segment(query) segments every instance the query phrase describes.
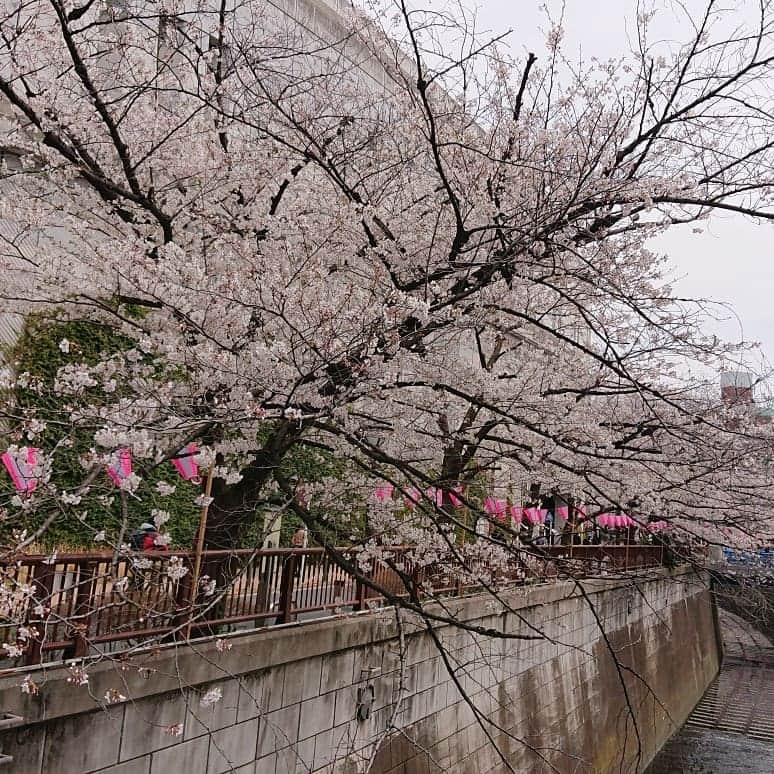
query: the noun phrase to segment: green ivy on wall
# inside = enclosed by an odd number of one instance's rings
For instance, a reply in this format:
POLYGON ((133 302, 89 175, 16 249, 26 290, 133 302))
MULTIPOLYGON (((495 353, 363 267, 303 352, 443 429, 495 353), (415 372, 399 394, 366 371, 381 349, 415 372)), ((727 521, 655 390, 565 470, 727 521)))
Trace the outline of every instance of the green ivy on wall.
MULTIPOLYGON (((132 346, 132 342, 106 326, 90 321, 59 322, 33 316, 28 319, 21 337, 7 358, 17 374, 29 374, 24 387, 17 387, 8 403, 4 444, 33 445, 48 451, 58 444, 51 477, 58 490, 71 491, 81 484, 86 473, 78 460, 93 447, 93 427, 72 427, 69 418, 70 410, 79 404, 100 405, 100 387, 91 388, 83 398, 55 395, 54 384, 58 370, 71 362, 93 365, 132 346), (26 435, 25 429, 32 418, 46 426, 30 440, 26 435), (59 349, 62 339, 69 341, 69 353, 59 349), (66 434, 69 445, 63 446, 60 441, 66 434)), ((142 474, 143 480, 134 496, 128 496, 127 536, 144 521, 151 521, 154 508, 171 514, 167 527, 174 547, 189 548, 193 546, 201 510, 193 502, 200 488, 183 481, 168 461, 142 474), (176 487, 174 494, 162 497, 155 487, 160 480, 176 487)), ((89 549, 105 545, 94 541, 94 535, 104 530, 107 544, 115 544, 122 525, 121 495, 106 474, 102 474, 77 506, 58 505, 62 510, 37 543, 44 550, 89 549)), ((286 456, 281 466, 284 476, 302 486, 332 478, 343 479, 347 463, 324 449, 299 444, 286 456)), ((312 509, 322 524, 325 537, 341 545, 365 533, 365 509, 360 497, 354 494, 343 497, 335 509, 317 510, 312 502, 312 509)), ((0 544, 11 544, 14 534, 26 530, 29 535, 39 528, 48 512, 44 509, 29 513, 9 508, 9 516, 0 523, 0 544)), ((276 505, 256 504, 255 520, 243 531, 243 546, 252 548, 261 542, 264 524, 272 509, 281 504, 278 498, 276 505)), ((280 545, 287 546, 293 533, 301 523, 295 514, 285 510, 281 521, 280 545)), ((9 477, 0 473, 0 504, 7 503, 15 493, 9 477)), ((135 470, 139 473, 144 460, 135 460, 135 470)), ((272 432, 268 422, 264 434, 272 432)))
MULTIPOLYGON (((64 406, 77 407, 79 398, 57 396, 54 391, 54 383, 58 369, 70 363, 96 364, 106 357, 131 347, 131 342, 105 326, 89 321, 55 322, 32 316, 28 320, 22 335, 7 357, 17 374, 30 374, 25 383, 36 387, 18 387, 8 403, 5 444, 32 445, 50 451, 66 434, 69 446, 59 445, 54 458, 52 480, 59 490, 72 490, 82 482, 86 474, 78 459, 93 447, 93 428, 72 427, 64 406), (33 418, 45 424, 45 429, 29 439, 25 433, 25 423, 33 418), (69 353, 60 350, 60 343, 65 338, 70 344, 69 353)), ((65 549, 97 548, 93 536, 103 529, 108 543, 114 543, 118 537, 122 519, 121 499, 117 489, 106 475, 99 476, 89 493, 76 506, 58 505, 62 510, 38 542, 41 547, 65 549)), ((143 522, 152 520, 153 509, 165 510, 171 515, 167 527, 175 547, 192 546, 199 519, 199 510, 193 503, 199 489, 182 480, 169 462, 146 473, 136 495, 128 498, 128 534, 143 522), (176 487, 174 494, 162 497, 155 487, 160 480, 176 487)), ((28 535, 40 527, 48 510, 28 514, 13 509, 10 516, 0 523, 0 541, 5 544, 12 541, 12 533, 27 529, 28 535)), ((0 478, 0 501, 5 502, 15 493, 9 477, 3 474, 0 478)), ((99 390, 95 388, 88 391, 88 403, 99 403, 99 390)), ((136 468, 145 461, 135 461, 136 468)))

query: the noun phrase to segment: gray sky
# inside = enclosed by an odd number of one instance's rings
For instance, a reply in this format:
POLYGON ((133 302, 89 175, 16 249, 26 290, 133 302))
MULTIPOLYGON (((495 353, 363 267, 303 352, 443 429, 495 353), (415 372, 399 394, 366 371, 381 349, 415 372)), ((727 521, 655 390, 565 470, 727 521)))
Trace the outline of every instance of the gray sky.
MULTIPOLYGON (((771 369, 762 358, 774 359, 774 315, 772 304, 774 296, 774 274, 771 270, 771 248, 774 226, 734 216, 717 217, 705 224, 705 232, 700 235, 692 234, 690 228, 677 230, 655 241, 651 247, 670 256, 676 279, 676 292, 686 296, 706 298, 728 303, 734 308, 723 322, 708 322, 707 331, 737 342, 741 338, 762 343, 761 357, 753 358, 751 363, 758 372, 771 369)), ((564 50, 569 55, 597 56, 602 59, 624 55, 628 51, 627 34, 633 31, 637 4, 635 0, 566 0, 564 50)), ((513 28, 509 41, 512 54, 517 57, 529 49, 541 57, 546 52, 540 30, 549 26, 537 0, 479 0, 478 25, 495 33, 513 28)), ((666 39, 681 39, 681 22, 669 10, 657 20, 659 37, 666 39)), ((549 0, 548 4, 558 19, 561 4, 549 0)), ((746 5, 742 0, 734 0, 729 6, 739 9, 746 5)), ((688 2, 691 7, 703 6, 700 0, 688 2)), ((667 5, 665 0, 657 4, 663 7, 667 5)))

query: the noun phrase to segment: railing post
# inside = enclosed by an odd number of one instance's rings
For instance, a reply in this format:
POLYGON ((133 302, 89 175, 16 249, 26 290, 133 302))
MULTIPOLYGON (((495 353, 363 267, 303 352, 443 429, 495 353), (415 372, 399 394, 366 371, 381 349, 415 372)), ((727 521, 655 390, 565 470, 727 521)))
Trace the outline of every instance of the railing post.
POLYGON ((94 607, 93 602, 94 582, 94 564, 88 560, 78 565, 77 600, 73 613, 76 620, 71 629, 72 645, 67 648, 65 654, 65 658, 81 658, 88 655, 88 639, 91 617, 94 607), (82 622, 78 620, 81 616, 85 617, 82 622))
POLYGON ((366 586, 358 575, 356 577, 356 602, 354 608, 355 611, 361 611, 366 609, 366 586))
POLYGON ((420 600, 420 586, 422 582, 422 577, 423 569, 417 566, 414 566, 411 572, 411 581, 414 588, 412 590, 413 594, 410 598, 416 601, 420 600))
POLYGON ((24 662, 26 666, 37 665, 41 662, 42 642, 46 620, 50 614, 50 608, 53 601, 52 597, 55 573, 55 565, 39 563, 35 566, 33 584, 35 589, 32 599, 28 602, 27 619, 28 624, 34 606, 40 605, 49 611, 42 616, 41 627, 38 636, 32 640, 25 655, 24 662), (40 576, 37 575, 40 570, 40 576))
POLYGON ((296 556, 293 551, 288 556, 283 566, 280 589, 280 596, 278 606, 281 612, 277 619, 276 624, 291 622, 293 599, 294 583, 296 556))
POLYGON ((272 602, 271 596, 273 568, 276 562, 276 556, 272 555, 261 556, 259 560, 259 566, 260 570, 256 603, 255 613, 266 613, 270 612, 270 606, 272 602))
MULTIPOLYGON (((189 572, 185 574, 178 584, 175 597, 175 603, 178 610, 187 610, 192 607, 195 601, 192 594, 192 574, 189 566, 189 572)), ((191 559, 187 555, 185 558, 191 559)))

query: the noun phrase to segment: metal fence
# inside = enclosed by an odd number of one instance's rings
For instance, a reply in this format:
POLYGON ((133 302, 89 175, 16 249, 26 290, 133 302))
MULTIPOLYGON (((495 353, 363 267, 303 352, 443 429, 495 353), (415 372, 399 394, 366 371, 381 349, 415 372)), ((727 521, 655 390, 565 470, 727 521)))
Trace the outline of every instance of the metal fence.
POLYGON ((120 650, 155 639, 159 641, 181 640, 242 627, 267 626, 381 606, 403 596, 419 599, 470 593, 492 586, 500 587, 566 575, 580 576, 657 566, 663 562, 660 546, 628 545, 624 546, 556 546, 513 550, 507 567, 491 572, 482 559, 459 567, 459 573, 414 561, 414 550, 404 547, 382 548, 379 560, 361 561, 354 549, 335 549, 336 558, 321 548, 219 551, 204 551, 199 589, 191 589, 194 552, 157 552, 116 556, 110 553, 71 553, 49 558, 37 555, 20 556, 0 563, 10 608, 0 620, 0 643, 22 651, 9 665, 30 664, 120 650))

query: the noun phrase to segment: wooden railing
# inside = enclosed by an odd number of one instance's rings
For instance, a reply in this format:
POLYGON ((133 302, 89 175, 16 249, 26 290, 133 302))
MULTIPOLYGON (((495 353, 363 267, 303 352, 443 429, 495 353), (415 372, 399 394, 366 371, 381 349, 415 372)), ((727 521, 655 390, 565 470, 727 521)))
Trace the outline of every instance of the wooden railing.
POLYGON ((20 556, 1 563, 6 589, 17 591, 15 609, 5 611, 5 619, 0 619, 0 644, 17 645, 24 653, 5 662, 10 666, 115 651, 145 642, 182 640, 231 628, 265 626, 377 607, 409 594, 415 599, 471 593, 491 585, 503 586, 569 575, 577 577, 656 566, 662 563, 661 547, 643 545, 611 546, 557 546, 512 550, 508 568, 494 575, 484 566, 467 566, 457 574, 413 561, 414 550, 404 547, 384 548, 382 558, 359 565, 355 549, 335 549, 339 562, 321 548, 219 551, 205 551, 202 555, 202 580, 195 595, 190 585, 194 558, 193 552, 157 552, 115 556, 111 553, 71 553, 49 558, 37 555, 20 556))

